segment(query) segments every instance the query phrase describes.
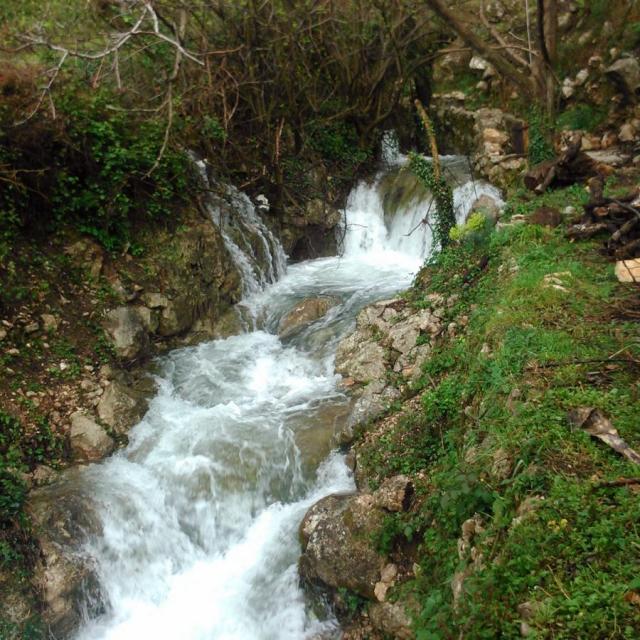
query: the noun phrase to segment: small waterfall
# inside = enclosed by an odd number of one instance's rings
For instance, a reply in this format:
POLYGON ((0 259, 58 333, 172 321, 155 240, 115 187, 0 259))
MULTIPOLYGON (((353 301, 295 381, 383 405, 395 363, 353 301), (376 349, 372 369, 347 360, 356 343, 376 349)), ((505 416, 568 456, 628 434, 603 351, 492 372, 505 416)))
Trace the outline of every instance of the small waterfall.
MULTIPOLYGON (((399 261, 403 264, 413 265, 416 270, 432 251, 432 235, 429 225, 424 222, 425 218, 433 215, 434 202, 430 194, 410 171, 398 168, 379 174, 371 185, 363 181, 350 193, 343 222, 343 256, 348 257, 360 256, 376 261, 399 261)), ((488 183, 470 179, 464 159, 454 156, 446 157, 442 158, 443 165, 454 185, 454 204, 458 224, 463 223, 475 201, 482 195, 491 196, 500 207, 502 202, 500 191, 488 183)), ((398 151, 391 146, 388 159, 401 159, 398 151)))
POLYGON ((243 297, 258 293, 268 284, 276 282, 286 271, 286 256, 281 244, 261 219, 249 197, 234 186, 223 184, 212 184, 207 172, 206 163, 192 156, 202 182, 206 190, 205 205, 213 221, 219 229, 228 250, 241 275, 243 287, 243 297))

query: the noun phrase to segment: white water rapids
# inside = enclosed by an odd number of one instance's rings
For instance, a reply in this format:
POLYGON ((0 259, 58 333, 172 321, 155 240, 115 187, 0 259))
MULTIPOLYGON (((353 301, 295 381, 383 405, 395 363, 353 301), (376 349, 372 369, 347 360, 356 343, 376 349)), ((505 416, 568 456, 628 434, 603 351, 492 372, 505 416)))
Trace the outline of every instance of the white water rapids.
MULTIPOLYGON (((157 392, 144 419, 130 433, 130 445, 102 463, 89 466, 80 475, 83 494, 90 496, 102 523, 102 532, 86 541, 85 550, 95 564, 105 610, 100 617, 86 620, 76 640, 299 640, 323 633, 328 637, 340 634, 334 619, 317 619, 306 602, 298 582, 297 561, 300 553, 297 530, 304 513, 316 501, 329 493, 353 489, 353 481, 341 454, 331 451, 330 438, 335 422, 344 419, 348 403, 334 372, 335 345, 352 327, 356 313, 368 302, 390 296, 408 286, 430 249, 429 229, 419 224, 426 212, 425 200, 409 199, 391 216, 380 177, 376 182, 360 184, 351 194, 345 212, 344 255, 283 267, 274 256, 274 244, 246 198, 244 222, 263 235, 269 265, 258 272, 250 252, 225 230, 227 244, 245 278, 245 307, 262 329, 176 351, 162 360, 157 392), (301 298, 330 294, 343 301, 323 318, 284 343, 274 334, 280 318, 301 298)), ((464 184, 455 190, 460 219, 464 217, 473 201, 484 192, 499 197, 489 185, 462 180, 463 170, 456 171, 464 184)))

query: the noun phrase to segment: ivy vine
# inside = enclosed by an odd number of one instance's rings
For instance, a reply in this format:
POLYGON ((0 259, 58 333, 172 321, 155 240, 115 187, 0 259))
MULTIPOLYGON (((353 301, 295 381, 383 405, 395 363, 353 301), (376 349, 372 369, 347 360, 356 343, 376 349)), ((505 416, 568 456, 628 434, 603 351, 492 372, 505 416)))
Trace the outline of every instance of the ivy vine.
POLYGON ((409 155, 409 168, 433 196, 435 207, 435 213, 431 225, 433 233, 434 245, 443 250, 450 241, 450 230, 456 226, 456 218, 454 209, 453 192, 450 186, 442 176, 436 176, 432 162, 423 155, 414 152, 409 155))

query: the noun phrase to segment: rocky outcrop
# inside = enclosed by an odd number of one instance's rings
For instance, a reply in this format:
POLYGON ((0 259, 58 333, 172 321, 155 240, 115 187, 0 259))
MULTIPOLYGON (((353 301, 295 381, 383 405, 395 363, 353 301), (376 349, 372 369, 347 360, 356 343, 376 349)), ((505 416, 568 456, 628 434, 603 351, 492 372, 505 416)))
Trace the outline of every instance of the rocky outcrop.
POLYGON ((211 221, 192 217, 189 224, 167 239, 159 238, 143 261, 144 270, 122 273, 107 269, 111 286, 119 295, 124 304, 106 311, 102 325, 119 359, 126 364, 143 361, 153 354, 181 344, 192 344, 200 340, 219 337, 218 324, 241 296, 241 284, 240 277, 226 248, 221 234, 211 221))
POLYGON ((307 298, 296 304, 294 308, 285 315, 280 321, 278 329, 278 335, 283 339, 289 338, 303 328, 326 315, 329 310, 340 303, 340 299, 336 297, 321 296, 323 297, 317 297, 307 298))
POLYGON ((100 532, 100 523, 91 506, 91 502, 78 494, 59 496, 51 487, 33 491, 30 495, 27 510, 33 522, 33 532, 40 550, 40 556, 35 568, 33 580, 41 596, 43 605, 42 616, 51 637, 71 637, 81 620, 83 608, 88 607, 93 615, 99 614, 102 607, 97 580, 89 561, 81 554, 81 544, 87 534, 100 532), (76 551, 70 552, 70 547, 76 551))
POLYGON ((345 382, 351 387, 357 399, 350 419, 337 438, 340 443, 347 443, 353 438, 354 428, 359 424, 380 415, 391 402, 400 396, 399 388, 414 381, 420 376, 421 366, 430 355, 432 341, 445 330, 444 320, 447 303, 437 293, 427 296, 432 308, 417 310, 413 309, 401 298, 378 302, 362 310, 357 318, 355 332, 343 339, 338 346, 336 357, 336 371, 344 376, 345 382), (388 374, 391 370, 397 378, 393 383, 388 374))
POLYGON ((475 110, 467 109, 465 105, 466 96, 462 92, 434 95, 433 109, 436 121, 442 124, 440 128, 443 133, 438 140, 442 147, 442 151, 468 154, 477 173, 498 187, 503 188, 512 185, 527 166, 526 153, 526 123, 499 109, 482 108, 475 110))

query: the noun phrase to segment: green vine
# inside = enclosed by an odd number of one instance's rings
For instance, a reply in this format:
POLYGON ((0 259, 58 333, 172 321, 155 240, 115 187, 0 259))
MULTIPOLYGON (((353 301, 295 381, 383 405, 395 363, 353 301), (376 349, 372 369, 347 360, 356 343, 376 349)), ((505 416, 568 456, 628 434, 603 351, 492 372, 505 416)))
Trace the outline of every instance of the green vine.
POLYGON ((411 153, 409 159, 409 168, 429 191, 434 195, 435 213, 431 226, 433 233, 434 243, 441 251, 450 243, 450 230, 456 226, 456 219, 453 200, 453 192, 450 186, 443 177, 436 177, 432 162, 421 154, 411 153))

